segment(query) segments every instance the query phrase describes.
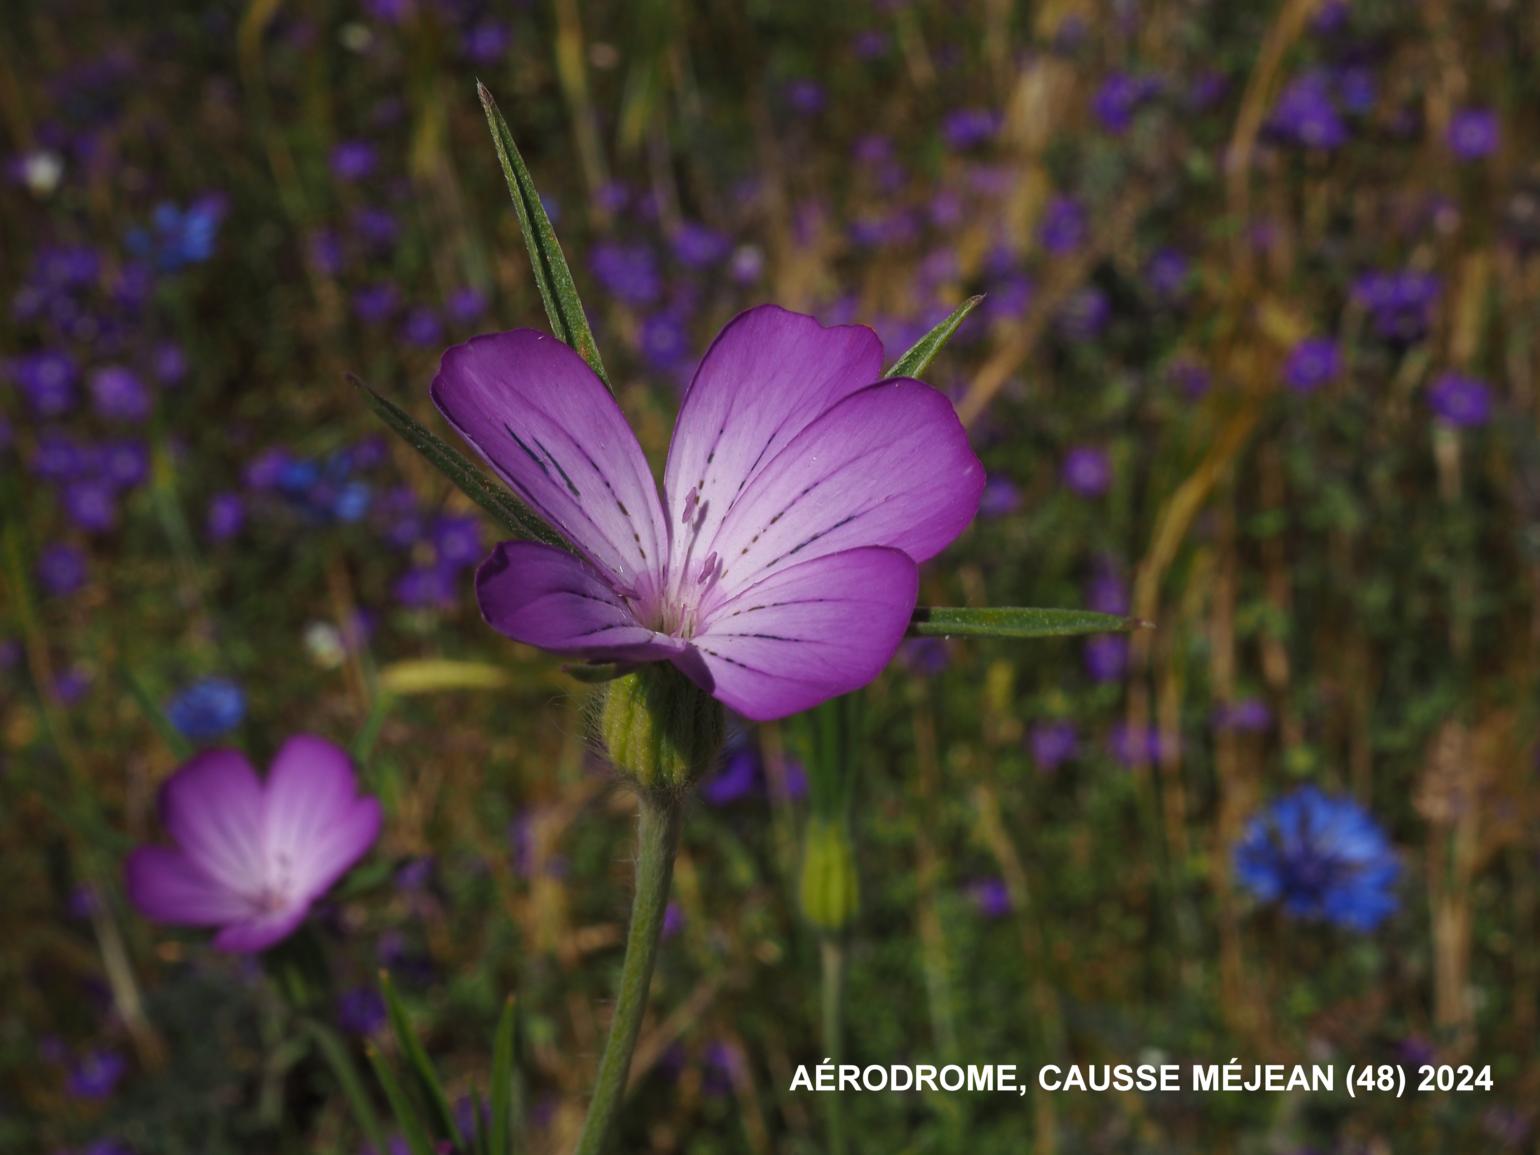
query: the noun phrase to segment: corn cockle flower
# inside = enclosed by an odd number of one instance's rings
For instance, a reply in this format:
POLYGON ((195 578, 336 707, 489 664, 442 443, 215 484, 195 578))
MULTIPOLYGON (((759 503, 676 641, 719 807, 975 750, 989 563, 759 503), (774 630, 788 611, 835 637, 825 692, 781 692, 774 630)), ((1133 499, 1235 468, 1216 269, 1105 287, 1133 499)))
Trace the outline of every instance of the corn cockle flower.
POLYGON ((662 500, 641 447, 605 386, 575 351, 553 337, 526 329, 483 336, 447 350, 431 393, 438 408, 528 506, 566 539, 576 553, 541 543, 512 541, 498 545, 476 574, 477 599, 488 623, 514 640, 573 657, 627 663, 668 662, 720 702, 755 720, 780 718, 860 687, 880 673, 903 638, 919 592, 917 566, 957 538, 977 512, 985 474, 948 399, 917 379, 882 379, 883 349, 875 333, 863 326, 824 327, 811 317, 764 305, 737 316, 712 343, 683 399, 667 459, 662 500))
POLYGON ((312 904, 369 850, 378 835, 382 814, 377 800, 359 795, 353 769, 346 752, 319 737, 300 735, 290 738, 279 751, 264 783, 242 753, 224 749, 205 752, 188 761, 163 787, 160 797, 161 818, 176 847, 139 847, 126 864, 127 891, 135 906, 150 920, 179 925, 220 927, 214 946, 233 952, 260 952, 285 938, 301 924, 312 904))

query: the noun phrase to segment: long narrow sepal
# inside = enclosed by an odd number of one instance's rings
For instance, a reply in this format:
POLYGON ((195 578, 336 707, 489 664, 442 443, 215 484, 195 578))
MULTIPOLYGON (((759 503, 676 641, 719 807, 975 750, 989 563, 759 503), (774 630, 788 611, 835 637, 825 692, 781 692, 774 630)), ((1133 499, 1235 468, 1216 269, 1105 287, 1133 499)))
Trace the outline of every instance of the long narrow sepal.
POLYGON ((886 377, 919 377, 930 365, 964 320, 983 299, 983 295, 976 295, 969 298, 905 352, 887 371, 886 377))
POLYGON ((478 82, 478 92, 518 218, 538 289, 556 336, 577 351, 607 386, 609 382, 570 271, 551 223, 506 122, 489 90, 478 82))
POLYGON ((566 548, 566 544, 542 522, 517 501, 505 487, 485 475, 460 453, 417 421, 411 415, 352 374, 347 378, 363 395, 370 408, 384 423, 494 519, 502 529, 515 538, 535 540, 566 548))
POLYGON ((974 608, 960 607, 916 607, 908 631, 910 637, 991 637, 1017 639, 1069 636, 1115 632, 1127 632, 1142 628, 1153 628, 1153 624, 1135 618, 1081 610, 1005 607, 974 608))

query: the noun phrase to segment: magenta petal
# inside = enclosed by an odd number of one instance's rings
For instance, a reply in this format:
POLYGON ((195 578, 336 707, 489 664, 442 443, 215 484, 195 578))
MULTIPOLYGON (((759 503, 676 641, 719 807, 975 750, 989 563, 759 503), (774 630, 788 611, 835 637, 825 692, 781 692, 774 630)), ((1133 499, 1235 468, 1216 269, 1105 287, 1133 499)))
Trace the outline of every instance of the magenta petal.
MULTIPOLYGON (((722 330, 702 361, 680 407, 664 476, 668 515, 674 534, 674 569, 679 577, 694 538, 709 543, 742 490, 799 432, 843 398, 879 380, 884 352, 875 332, 863 326, 825 327, 814 318, 767 305, 741 313, 722 330), (693 535, 680 531, 688 513, 695 530, 693 535)), ((702 562, 706 551, 697 551, 692 561, 702 562)))
POLYGON ((724 703, 751 719, 766 721, 790 715, 867 684, 880 673, 903 639, 919 592, 917 565, 904 551, 887 548, 861 548, 784 567, 713 610, 705 629, 692 640, 708 678, 687 659, 679 660, 680 669, 724 703))
POLYGON ((818 557, 864 546, 899 548, 917 562, 931 558, 961 533, 976 515, 985 474, 947 397, 912 379, 892 379, 852 394, 802 431, 760 474, 736 502, 711 547, 722 558, 722 589, 727 595, 779 569, 818 557))
POLYGON ((613 397, 577 353, 553 337, 528 329, 478 337, 448 350, 430 390, 434 402, 459 433, 481 453, 519 497, 603 571, 631 589, 648 586, 665 566, 668 537, 653 478, 643 452, 613 397))
POLYGON ((215 925, 249 917, 252 905, 238 894, 224 887, 196 867, 181 850, 164 847, 142 847, 132 852, 125 865, 125 884, 129 899, 145 917, 158 922, 180 925, 215 925))
POLYGON ((259 917, 227 926, 216 935, 213 941, 215 948, 234 953, 251 953, 265 950, 293 933, 303 921, 309 910, 309 903, 300 903, 259 917))
POLYGON ((685 643, 642 626, 611 585, 582 560, 559 549, 538 543, 502 542, 476 572, 476 591, 482 614, 490 625, 512 639, 548 650, 582 657, 634 661, 658 660, 682 652, 685 643))
POLYGON ((259 892, 265 877, 261 830, 263 803, 261 782, 245 756, 233 750, 211 750, 192 758, 161 788, 160 805, 163 824, 194 867, 231 892, 250 894, 259 892))
POLYGON ((348 754, 332 743, 312 735, 298 735, 285 742, 272 764, 265 794, 263 832, 267 862, 277 865, 286 877, 285 892, 295 900, 316 898, 365 854, 378 836, 381 819, 379 805, 373 798, 358 798, 356 777, 348 754))

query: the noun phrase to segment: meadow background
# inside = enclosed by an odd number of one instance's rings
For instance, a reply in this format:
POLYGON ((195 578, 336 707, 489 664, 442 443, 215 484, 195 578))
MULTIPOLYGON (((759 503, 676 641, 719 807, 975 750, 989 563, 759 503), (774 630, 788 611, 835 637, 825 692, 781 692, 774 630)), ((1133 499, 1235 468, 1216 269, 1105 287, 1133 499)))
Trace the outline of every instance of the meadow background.
MULTIPOLYGON (((529 1152, 565 1151, 578 1128, 603 1035, 629 902, 633 803, 591 748, 587 688, 479 622, 469 574, 495 537, 485 517, 373 419, 343 375, 353 371, 448 437, 426 393, 443 348, 481 331, 546 324, 474 89, 478 77, 497 95, 561 236, 624 407, 659 460, 693 361, 730 316, 759 301, 875 326, 892 358, 971 293, 988 295, 927 375, 953 396, 992 478, 977 525, 924 573, 922 603, 1088 607, 1150 619, 1159 629, 1086 640, 913 642, 868 694, 854 808, 862 910, 843 937, 850 1060, 865 1062, 1475 1062, 1492 1065, 1493 1091, 1387 1099, 1294 1095, 847 1096, 846 1126, 856 1152, 1339 1152, 1535 1150, 1539 1098, 1540 731, 1540 19, 1526 0, 875 3, 396 0, 131 5, 17 0, 0 29, 0 576, 0 1152, 359 1152, 362 1142, 333 1077, 257 965, 141 920, 122 897, 122 857, 157 834, 154 791, 193 745, 233 742, 263 762, 287 733, 310 730, 352 747, 388 814, 380 844, 318 914, 336 985, 322 1012, 355 1050, 369 1037, 389 1052, 376 973, 388 968, 455 1094, 486 1083, 492 1023, 516 991, 529 1152), (1368 933, 1290 915, 1240 885, 1232 849, 1257 810, 1305 782, 1364 805, 1401 863, 1394 913, 1368 933)), ((820 1061, 820 945, 796 899, 807 790, 795 726, 742 727, 688 817, 668 930, 618 1150, 691 1153, 824 1151, 824 1097, 787 1092, 796 1065, 820 1061)))

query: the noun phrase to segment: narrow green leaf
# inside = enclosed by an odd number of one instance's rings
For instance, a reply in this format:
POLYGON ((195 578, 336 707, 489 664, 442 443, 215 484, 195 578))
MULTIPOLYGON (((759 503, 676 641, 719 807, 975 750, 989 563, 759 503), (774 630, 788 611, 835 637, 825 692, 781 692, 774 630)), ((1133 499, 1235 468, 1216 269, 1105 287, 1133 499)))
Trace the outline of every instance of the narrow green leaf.
POLYGON ((565 543, 511 495, 506 488, 481 472, 466 458, 403 410, 354 375, 348 374, 349 381, 363 393, 366 402, 378 417, 440 472, 495 519, 504 530, 516 537, 535 540, 565 548, 565 543))
POLYGON ((494 1034, 492 1065, 490 1145, 490 1155, 511 1155, 514 1134, 512 1125, 514 1082, 515 1001, 511 995, 505 1002, 494 1034))
POLYGON ((305 1028, 319 1047, 339 1082, 356 1120, 372 1149, 382 1153, 387 1150, 385 1135, 359 1076, 345 1046, 332 1029, 307 1016, 301 1019, 305 1028))
POLYGON ((178 761, 184 760, 192 754, 193 748, 169 720, 130 667, 123 665, 118 670, 120 680, 147 720, 178 761))
POLYGON ((968 299, 904 353, 886 373, 886 377, 917 377, 925 371, 964 320, 983 299, 983 295, 976 295, 968 299))
POLYGON ((1151 624, 1133 618, 1082 610, 1000 607, 975 609, 962 607, 916 607, 908 632, 911 637, 996 637, 1017 639, 1066 636, 1111 632, 1126 632, 1139 628, 1153 628, 1151 624))
POLYGON ((401 1049, 413 1072, 420 1091, 428 1103, 432 1114, 437 1117, 437 1133, 459 1149, 462 1143, 454 1113, 437 1073, 411 1024, 388 973, 381 971, 380 981, 392 1027, 401 1049))
POLYGON ((473 1114, 471 1141, 473 1155, 488 1155, 488 1136, 485 1124, 486 1106, 479 1089, 472 1087, 470 1093, 471 1106, 473 1114))
POLYGON ((607 386, 609 382, 565 257, 533 182, 498 106, 488 89, 478 82, 478 91, 517 215, 538 288, 555 335, 577 351, 607 386))
POLYGON ((378 1049, 369 1044, 366 1048, 366 1056, 393 1112, 402 1135, 412 1155, 435 1155, 432 1142, 420 1117, 378 1049))

